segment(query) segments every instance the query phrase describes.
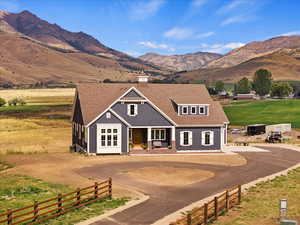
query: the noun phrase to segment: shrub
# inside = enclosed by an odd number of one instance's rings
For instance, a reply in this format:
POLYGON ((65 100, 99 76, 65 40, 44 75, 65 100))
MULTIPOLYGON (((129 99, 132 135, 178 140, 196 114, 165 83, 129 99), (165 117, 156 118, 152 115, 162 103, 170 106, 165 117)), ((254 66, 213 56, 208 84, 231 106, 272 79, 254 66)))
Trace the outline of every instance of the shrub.
POLYGON ((1 98, 0 99, 0 107, 4 106, 6 103, 5 99, 1 98))
POLYGON ((10 106, 25 105, 26 103, 24 99, 19 98, 15 98, 10 100, 9 99, 8 104, 10 106))

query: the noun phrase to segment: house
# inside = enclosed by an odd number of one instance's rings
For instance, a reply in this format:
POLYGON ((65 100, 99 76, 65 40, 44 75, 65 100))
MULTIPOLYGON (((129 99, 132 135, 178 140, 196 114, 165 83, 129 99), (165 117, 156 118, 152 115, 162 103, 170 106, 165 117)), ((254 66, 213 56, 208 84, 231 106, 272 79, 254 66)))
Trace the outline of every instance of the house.
POLYGON ((112 84, 96 83, 82 83, 77 86, 72 115, 72 147, 88 154, 126 154, 147 151, 155 152, 155 150, 161 150, 158 152, 221 150, 226 143, 227 137, 227 126, 229 122, 220 104, 212 100, 205 86, 200 84, 150 84, 146 76, 141 76, 138 83, 122 84, 116 83, 112 84))

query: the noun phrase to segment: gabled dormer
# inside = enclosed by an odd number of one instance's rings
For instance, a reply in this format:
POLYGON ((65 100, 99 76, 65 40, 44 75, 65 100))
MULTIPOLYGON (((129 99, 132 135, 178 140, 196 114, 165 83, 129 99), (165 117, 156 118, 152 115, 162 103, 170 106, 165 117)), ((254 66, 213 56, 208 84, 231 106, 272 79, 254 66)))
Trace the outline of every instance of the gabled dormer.
POLYGON ((178 115, 187 116, 207 116, 209 113, 209 104, 181 104, 177 105, 177 111, 178 115))
POLYGON ((184 98, 175 98, 177 99, 172 99, 172 101, 174 104, 178 115, 183 116, 205 116, 209 115, 209 105, 211 104, 200 104, 195 101, 189 101, 188 99, 184 98))

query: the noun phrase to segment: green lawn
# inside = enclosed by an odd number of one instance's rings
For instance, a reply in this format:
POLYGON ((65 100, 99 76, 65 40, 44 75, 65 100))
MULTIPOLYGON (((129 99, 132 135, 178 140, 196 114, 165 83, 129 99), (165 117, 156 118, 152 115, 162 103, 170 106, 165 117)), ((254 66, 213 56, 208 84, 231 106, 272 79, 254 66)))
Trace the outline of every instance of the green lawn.
POLYGON ((240 104, 234 103, 233 105, 225 106, 224 107, 225 112, 229 119, 231 125, 240 125, 242 126, 252 124, 260 123, 267 124, 288 123, 292 123, 292 127, 296 128, 300 128, 300 100, 296 100, 282 100, 266 101, 262 101, 242 102, 246 104, 240 104))
POLYGON ((300 196, 299 192, 300 188, 300 168, 291 171, 287 176, 281 176, 272 181, 264 182, 260 183, 254 187, 250 188, 246 195, 242 196, 242 202, 240 206, 236 207, 224 216, 219 217, 219 220, 213 223, 215 225, 275 225, 279 224, 278 221, 279 211, 278 207, 279 203, 279 199, 288 199, 288 218, 300 221, 300 196))
MULTIPOLYGON (((0 177, 0 214, 4 213, 8 208, 13 209, 22 207, 32 205, 33 201, 35 200, 39 201, 51 198, 55 196, 59 193, 67 193, 73 191, 75 191, 66 185, 58 184, 53 184, 42 181, 44 180, 36 179, 31 177, 16 175, 8 175, 2 174, 0 177)), ((42 224, 57 225, 71 225, 83 220, 96 216, 103 214, 105 210, 115 208, 125 204, 128 199, 123 198, 119 199, 105 200, 100 200, 94 203, 88 205, 79 209, 72 211, 64 215, 48 221, 43 222, 42 224)))

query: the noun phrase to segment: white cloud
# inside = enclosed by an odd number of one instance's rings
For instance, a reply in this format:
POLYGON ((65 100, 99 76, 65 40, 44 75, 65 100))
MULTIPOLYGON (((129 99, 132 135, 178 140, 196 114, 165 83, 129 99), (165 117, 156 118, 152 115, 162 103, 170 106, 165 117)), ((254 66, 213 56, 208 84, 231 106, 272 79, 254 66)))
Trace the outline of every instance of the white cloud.
POLYGON ((207 0, 194 0, 191 2, 191 6, 194 7, 198 8, 201 7, 209 1, 207 0))
POLYGON ((255 20, 259 18, 259 11, 266 5, 269 0, 232 0, 227 3, 227 4, 223 5, 220 9, 217 10, 217 14, 221 15, 225 17, 221 23, 221 26, 225 26, 231 24, 238 23, 242 23, 249 22, 255 20))
POLYGON ((10 12, 14 12, 19 10, 19 5, 16 1, 12 0, 0 0, 0 10, 5 10, 10 12))
POLYGON ((172 52, 176 51, 176 49, 167 45, 168 44, 156 44, 155 42, 147 41, 145 42, 138 42, 138 45, 143 46, 148 48, 157 49, 164 49, 170 52, 172 52))
POLYGON ((300 35, 300 31, 289 31, 291 32, 284 33, 278 36, 287 36, 300 35))
POLYGON ((225 13, 232 10, 245 5, 250 5, 255 4, 256 0, 234 0, 230 2, 229 3, 222 7, 218 10, 218 13, 225 13))
POLYGON ((175 39, 180 40, 185 39, 191 37, 194 33, 194 31, 188 28, 185 28, 175 27, 165 32, 164 35, 166 37, 175 39))
POLYGON ((231 50, 242 47, 246 44, 239 42, 230 42, 232 43, 222 44, 213 44, 211 45, 204 43, 199 46, 202 48, 203 52, 204 51, 216 53, 224 53, 231 50))
POLYGON ((209 32, 198 34, 197 33, 196 38, 201 39, 201 38, 205 38, 215 35, 215 32, 211 32, 213 31, 209 32))
POLYGON ((235 23, 241 23, 250 21, 254 19, 254 17, 251 17, 243 15, 236 15, 238 16, 233 16, 226 19, 222 21, 221 25, 224 26, 235 23))
POLYGON ((165 0, 149 0, 145 1, 139 1, 133 5, 132 6, 130 12, 130 17, 135 20, 143 20, 154 15, 155 15, 165 2, 165 0))

